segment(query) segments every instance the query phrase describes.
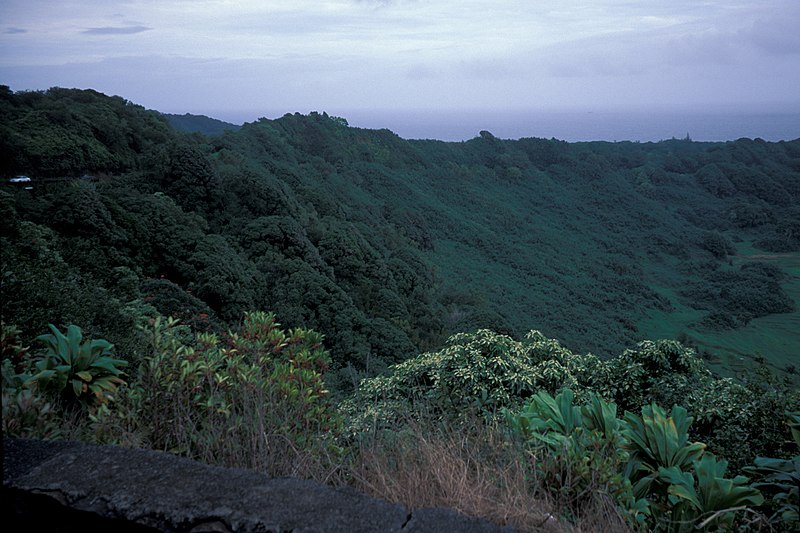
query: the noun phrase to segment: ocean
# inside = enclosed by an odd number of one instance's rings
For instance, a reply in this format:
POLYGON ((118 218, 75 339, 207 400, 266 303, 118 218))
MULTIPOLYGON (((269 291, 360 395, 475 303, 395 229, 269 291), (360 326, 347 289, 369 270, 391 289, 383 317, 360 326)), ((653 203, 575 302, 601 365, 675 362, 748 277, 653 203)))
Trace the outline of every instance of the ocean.
MULTIPOLYGON (((517 139, 525 137, 553 138, 569 142, 592 141, 617 141, 654 142, 671 139, 685 139, 687 135, 694 141, 732 141, 746 137, 751 139, 760 138, 766 141, 788 141, 800 138, 800 111, 759 113, 730 111, 726 112, 622 112, 598 111, 576 112, 487 110, 483 111, 440 111, 328 110, 329 115, 344 117, 352 127, 375 129, 389 129, 405 139, 436 139, 442 141, 465 141, 476 137, 485 130, 502 139, 517 139)), ((212 117, 236 124, 256 121, 260 117, 276 119, 290 111, 221 111, 204 113, 212 117)), ((306 114, 310 110, 298 111, 306 114)))
POLYGON ((800 138, 800 113, 674 113, 567 112, 413 112, 361 111, 343 115, 353 127, 388 128, 405 139, 435 139, 449 141, 460 141, 474 138, 484 129, 499 138, 514 139, 526 137, 551 138, 572 142, 585 141, 633 141, 646 142, 689 137, 696 141, 725 141, 743 138, 759 138, 769 141, 792 140, 800 138))
MULTIPOLYGON (((408 111, 362 110, 344 111, 326 110, 329 114, 346 118, 351 126, 372 129, 386 128, 407 139, 434 139, 446 141, 464 141, 478 136, 483 129, 500 138, 513 139, 526 137, 551 138, 572 142, 587 141, 635 141, 642 142, 690 138, 696 141, 727 141, 742 138, 759 138, 769 141, 792 140, 800 138, 800 111, 783 113, 705 112, 692 113, 686 112, 546 112, 494 110, 476 111, 408 111)), ((237 123, 256 121, 258 117, 278 118, 286 112, 260 113, 256 111, 227 112, 209 113, 222 120, 237 123)))

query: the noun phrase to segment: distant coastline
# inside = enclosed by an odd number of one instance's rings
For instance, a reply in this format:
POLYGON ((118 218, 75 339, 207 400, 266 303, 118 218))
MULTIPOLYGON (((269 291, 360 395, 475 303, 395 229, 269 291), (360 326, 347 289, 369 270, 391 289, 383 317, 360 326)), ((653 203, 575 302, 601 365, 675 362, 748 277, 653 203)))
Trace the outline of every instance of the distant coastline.
MULTIPOLYGON (((445 141, 461 141, 476 137, 481 130, 488 130, 497 137, 513 139, 528 137, 553 138, 570 142, 593 141, 619 141, 652 142, 674 138, 681 139, 688 135, 693 141, 727 141, 742 138, 759 138, 769 141, 792 140, 800 138, 800 111, 786 113, 722 112, 642 112, 586 112, 573 112, 497 111, 485 110, 474 112, 448 111, 387 111, 318 109, 346 118, 351 126, 373 129, 389 129, 405 139, 435 139, 445 141)), ((276 119, 284 113, 209 111, 204 114, 232 123, 253 122, 260 116, 276 119)), ((310 110, 297 110, 305 114, 310 110)))
POLYGON ((375 112, 371 114, 346 116, 351 125, 371 128, 386 127, 405 138, 430 138, 452 141, 466 140, 477 136, 479 131, 486 130, 501 138, 541 137, 554 138, 571 142, 586 141, 636 141, 643 142, 685 138, 687 134, 695 141, 720 141, 735 140, 743 137, 760 138, 769 141, 792 140, 800 137, 800 112, 788 114, 757 114, 608 112, 529 112, 511 113, 507 112, 466 114, 451 112, 407 113, 375 112))

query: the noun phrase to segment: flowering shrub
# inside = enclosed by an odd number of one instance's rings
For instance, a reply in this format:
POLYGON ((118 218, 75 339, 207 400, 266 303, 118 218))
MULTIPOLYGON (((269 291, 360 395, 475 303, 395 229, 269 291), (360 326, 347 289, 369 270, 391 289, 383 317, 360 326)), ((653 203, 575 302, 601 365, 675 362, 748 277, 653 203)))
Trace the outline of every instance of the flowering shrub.
POLYGON ((472 409, 492 418, 503 408, 517 406, 541 389, 554 392, 564 387, 571 387, 581 396, 587 391, 587 385, 606 374, 605 364, 593 355, 578 355, 563 347, 556 340, 547 338, 538 331, 532 331, 521 341, 487 330, 480 330, 475 333, 461 333, 450 337, 446 347, 437 352, 423 354, 392 366, 388 375, 363 380, 355 395, 341 405, 344 415, 349 417, 349 430, 355 434, 376 424, 390 427, 396 419, 420 411, 436 411, 440 416, 451 417, 472 409))

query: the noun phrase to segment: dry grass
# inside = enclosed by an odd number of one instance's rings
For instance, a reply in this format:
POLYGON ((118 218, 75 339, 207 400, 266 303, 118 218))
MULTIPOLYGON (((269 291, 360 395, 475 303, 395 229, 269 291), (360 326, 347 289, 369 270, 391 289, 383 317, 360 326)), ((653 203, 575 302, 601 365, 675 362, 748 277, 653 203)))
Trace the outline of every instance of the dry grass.
MULTIPOLYGON (((194 458, 207 463, 253 469, 275 477, 288 476, 315 480, 330 485, 349 485, 370 495, 414 509, 437 507, 453 509, 466 515, 482 518, 523 531, 574 532, 614 532, 629 531, 611 500, 601 495, 589 499, 581 509, 571 509, 532 475, 535 458, 514 442, 500 429, 477 418, 466 424, 450 425, 428 422, 408 421, 397 431, 377 433, 343 450, 315 438, 301 446, 280 425, 291 413, 280 411, 280 404, 267 397, 243 394, 237 400, 235 413, 250 423, 228 424, 204 424, 201 432, 186 418, 183 425, 172 425, 172 438, 183 436, 194 458)), ((63 421, 60 432, 66 437, 148 448, 150 443, 138 432, 129 432, 124 420, 113 416, 96 418, 92 424, 77 416, 63 421)))
POLYGON ((291 429, 291 421, 301 417, 295 407, 272 397, 273 388, 269 387, 267 391, 257 391, 253 393, 238 391, 232 396, 232 415, 212 418, 197 432, 192 427, 188 432, 187 446, 191 451, 194 459, 210 464, 251 469, 275 477, 293 477, 303 479, 311 479, 328 484, 342 484, 344 477, 341 454, 335 445, 312 427, 304 436, 291 429))
POLYGON ((489 427, 481 421, 457 428, 445 428, 410 421, 402 431, 382 434, 362 445, 352 467, 352 475, 356 488, 376 497, 401 504, 410 509, 433 507, 451 508, 470 516, 481 517, 502 525, 509 525, 521 531, 628 531, 623 521, 617 514, 612 503, 601 505, 602 499, 597 499, 598 505, 576 520, 577 526, 555 518, 560 513, 543 489, 535 486, 525 474, 530 470, 525 453, 508 441, 497 428, 489 427))
POLYGON ((590 505, 581 510, 580 516, 576 518, 576 523, 572 530, 577 533, 587 532, 596 533, 626 533, 632 531, 629 527, 612 500, 608 496, 597 494, 591 501, 590 505))
MULTIPOLYGON (((179 417, 170 410, 129 411, 132 406, 122 403, 115 412, 93 417, 92 422, 77 414, 62 420, 60 431, 64 437, 153 449, 153 441, 168 442, 182 448, 182 454, 209 464, 252 469, 275 477, 288 476, 313 480, 330 485, 350 485, 372 496, 403 505, 410 510, 436 507, 453 509, 465 515, 482 518, 523 531, 574 532, 615 532, 628 530, 611 500, 601 495, 585 499, 586 503, 576 509, 534 476, 537 458, 511 439, 502 429, 476 417, 467 422, 446 424, 440 422, 408 420, 395 431, 374 432, 342 449, 311 431, 302 443, 284 425, 296 413, 269 395, 269 390, 255 395, 243 391, 233 399, 230 416, 206 416, 197 424, 199 414, 185 408, 179 417), (168 430, 162 434, 153 433, 153 426, 168 430), (150 423, 142 428, 143 419, 150 423)), ((172 401, 171 408, 177 410, 189 405, 188 401, 172 401)))

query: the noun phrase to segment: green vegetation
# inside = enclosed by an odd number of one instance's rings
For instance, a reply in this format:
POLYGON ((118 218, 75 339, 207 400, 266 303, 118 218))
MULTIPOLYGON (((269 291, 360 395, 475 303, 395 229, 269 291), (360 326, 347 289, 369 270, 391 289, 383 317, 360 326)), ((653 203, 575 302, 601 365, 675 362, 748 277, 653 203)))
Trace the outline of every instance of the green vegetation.
POLYGON ((222 134, 226 131, 237 131, 242 127, 237 125, 215 119, 202 115, 185 114, 181 115, 164 113, 164 115, 167 120, 176 130, 189 133, 200 133, 206 135, 218 135, 222 134))
POLYGON ((82 343, 82 333, 79 327, 70 324, 66 335, 62 334, 56 327, 50 324, 51 334, 43 335, 38 338, 46 344, 47 352, 33 363, 37 373, 31 376, 24 376, 25 386, 35 382, 39 389, 54 388, 56 392, 67 395, 71 399, 103 403, 110 398, 109 394, 116 392, 118 385, 124 383, 120 377, 122 373, 121 368, 127 366, 127 361, 113 358, 110 354, 113 347, 107 340, 89 340, 82 343))
POLYGON ((780 413, 789 413, 791 430, 797 431, 800 274, 800 141, 773 143, 744 139, 727 143, 568 143, 543 139, 499 140, 487 132, 465 143, 403 140, 386 130, 360 130, 328 114, 288 115, 206 137, 199 130, 216 124, 194 117, 177 131, 164 116, 115 97, 71 89, 15 93, 2 86, 0 97, 0 174, 32 176, 32 190, 6 183, 0 190, 3 407, 3 431, 10 436, 82 439, 165 450, 213 463, 347 484, 412 507, 445 505, 522 528, 687 530, 792 526, 797 517, 798 450, 780 413))
POLYGON ((545 338, 540 332, 532 331, 521 342, 485 329, 473 334, 457 334, 449 339, 445 348, 437 352, 423 354, 391 367, 388 374, 363 381, 356 392, 340 405, 351 421, 349 430, 353 433, 362 432, 378 424, 382 427, 393 427, 399 420, 423 406, 425 410, 449 419, 466 410, 477 409, 490 418, 506 408, 519 406, 523 400, 541 390, 554 392, 566 386, 582 391, 597 383, 607 371, 599 359, 591 355, 577 355, 562 347, 555 340, 545 338))
POLYGON ((634 499, 631 480, 624 470, 630 456, 626 448, 628 442, 623 433, 623 424, 616 416, 616 405, 605 401, 595 394, 591 394, 586 405, 580 406, 573 405, 574 395, 570 389, 563 389, 555 398, 546 391, 539 392, 518 411, 507 411, 506 416, 511 429, 540 460, 532 466, 534 478, 541 481, 571 513, 577 514, 599 495, 613 498, 624 512, 632 526, 643 526, 648 503, 645 499, 634 499))
POLYGON ((572 405, 573 395, 568 388, 554 398, 545 392, 539 392, 519 414, 511 416, 512 428, 523 435, 535 450, 545 445, 552 455, 538 465, 547 482, 569 496, 572 509, 581 501, 595 496, 599 492, 612 495, 622 506, 632 527, 647 526, 650 531, 687 531, 699 528, 731 527, 736 517, 734 512, 763 504, 764 500, 758 490, 746 484, 747 478, 740 476, 730 479, 723 478, 728 463, 704 451, 704 443, 688 443, 688 432, 692 419, 682 407, 674 406, 669 418, 656 403, 642 408, 641 416, 628 412, 623 420, 616 419, 616 405, 593 395, 589 403, 581 407, 572 405))
POLYGON ((1 96, 0 149, 3 175, 33 175, 34 193, 4 186, 0 205, 4 223, 4 320, 18 324, 29 341, 50 322, 63 326, 71 322, 122 347, 133 341, 137 316, 128 303, 144 301, 166 316, 197 310, 221 331, 250 308, 271 309, 286 323, 325 333, 333 358, 331 384, 339 392, 415 354, 439 347, 451 334, 486 328, 516 337, 533 326, 573 350, 608 358, 644 338, 683 337, 712 359, 716 370, 729 374, 758 366, 759 351, 776 370, 790 365, 800 338, 796 324, 798 233, 799 142, 768 143, 743 139, 732 143, 566 143, 544 139, 499 140, 487 132, 469 142, 406 141, 385 130, 360 130, 326 114, 288 115, 274 121, 263 119, 214 137, 175 132, 162 115, 99 93, 66 89, 16 94, 4 88, 1 96), (70 302, 58 286, 68 279, 82 288, 70 302), (88 174, 98 179, 41 183, 45 177, 77 177, 88 174), (757 331, 745 341, 727 342, 748 326, 757 331))
POLYGON ((791 459, 780 459, 761 457, 755 458, 754 466, 744 469, 750 474, 757 477, 759 483, 753 483, 754 487, 770 495, 775 508, 775 513, 772 517, 772 522, 782 522, 787 524, 798 523, 800 517, 800 413, 788 413, 789 423, 798 454, 791 459))
MULTIPOLYGON (((248 312, 237 330, 216 334, 180 325, 178 320, 158 317, 142 327, 148 350, 135 372, 105 401, 79 402, 41 379, 22 379, 55 350, 69 354, 91 346, 111 349, 104 340, 81 342, 73 325, 68 335, 41 336, 45 356, 20 345, 15 328, 3 328, 3 429, 10 436, 84 439, 165 450, 215 464, 252 468, 273 475, 293 475, 346 484, 410 505, 444 505, 530 530, 550 519, 565 530, 588 527, 664 531, 727 528, 789 527, 797 519, 796 484, 800 457, 788 458, 783 449, 790 428, 798 441, 798 414, 767 440, 750 440, 751 449, 715 447, 689 440, 695 437, 725 443, 724 431, 706 424, 696 429, 686 408, 674 404, 669 414, 655 402, 654 384, 644 396, 648 404, 619 418, 616 403, 607 399, 617 360, 581 359, 535 331, 522 343, 488 331, 455 336, 444 350, 390 367, 388 376, 365 381, 354 396, 336 407, 324 385, 323 373, 331 360, 319 334, 304 329, 282 330, 272 313, 248 312), (709 450, 723 450, 758 478, 755 484, 741 474, 726 478, 728 463, 709 450), (492 398, 485 387, 493 384, 503 392, 492 398), (581 389, 581 404, 564 382, 581 389)), ((644 344, 620 359, 634 360, 646 367, 686 364, 687 372, 662 370, 662 379, 700 372, 694 386, 711 387, 698 395, 717 394, 719 381, 707 382, 700 359, 673 341, 644 344)), ((774 407, 788 411, 800 405, 800 392, 783 388, 774 407)), ((754 409, 753 397, 746 394, 722 399, 732 413, 754 409)), ((738 417, 725 422, 754 432, 762 430, 761 419, 738 417)))
POLYGON ((153 351, 139 367, 125 402, 116 407, 118 415, 107 414, 102 424, 122 424, 126 434, 149 447, 187 455, 207 462, 266 470, 275 475, 292 474, 300 458, 289 457, 290 452, 304 453, 334 450, 332 440, 326 436, 334 433, 338 422, 323 384, 322 373, 330 362, 329 354, 323 349, 320 334, 300 329, 282 330, 272 314, 259 312, 246 314, 239 330, 221 335, 203 332, 194 335, 174 319, 163 320, 159 317, 143 328, 153 351), (275 454, 283 456, 286 464, 277 465, 264 463, 275 454), (290 470, 276 472, 278 466, 290 470))

